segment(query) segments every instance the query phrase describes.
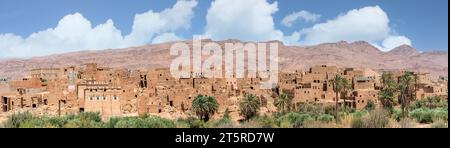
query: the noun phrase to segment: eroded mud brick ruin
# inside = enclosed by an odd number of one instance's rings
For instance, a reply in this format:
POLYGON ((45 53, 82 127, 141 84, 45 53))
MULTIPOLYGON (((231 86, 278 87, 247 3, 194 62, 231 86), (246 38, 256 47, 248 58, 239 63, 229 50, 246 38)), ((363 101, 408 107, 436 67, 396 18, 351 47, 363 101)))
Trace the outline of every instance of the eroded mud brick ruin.
MULTIPOLYGON (((77 67, 47 68, 34 69, 30 71, 30 76, 19 80, 10 80, 6 78, 0 78, 0 96, 1 114, 26 109, 34 110, 41 114, 56 115, 75 114, 81 112, 99 112, 105 118, 116 116, 134 116, 142 114, 157 114, 169 113, 174 116, 181 117, 189 113, 193 99, 198 95, 214 96, 219 104, 219 114, 228 108, 232 111, 236 111, 240 99, 247 93, 255 94, 261 101, 262 113, 276 112, 273 102, 279 92, 284 92, 293 97, 293 108, 297 107, 302 103, 314 103, 326 105, 334 105, 336 98, 336 94, 333 89, 333 80, 337 74, 350 81, 352 91, 348 92, 346 99, 339 99, 338 104, 357 109, 363 109, 370 100, 379 105, 378 93, 382 86, 380 72, 365 68, 339 68, 335 66, 319 65, 306 70, 297 70, 293 72, 280 72, 278 86, 273 89, 259 89, 261 78, 233 78, 229 79, 221 78, 206 78, 199 74, 193 74, 195 77, 176 79, 172 77, 168 68, 157 69, 145 71, 122 69, 113 69, 105 67, 100 67, 94 62, 77 67)), ((448 99, 447 76, 435 80, 427 73, 414 73, 417 77, 416 84, 415 99, 421 99, 431 96, 441 96, 448 99)), ((405 71, 393 71, 394 77, 398 79, 405 71)))

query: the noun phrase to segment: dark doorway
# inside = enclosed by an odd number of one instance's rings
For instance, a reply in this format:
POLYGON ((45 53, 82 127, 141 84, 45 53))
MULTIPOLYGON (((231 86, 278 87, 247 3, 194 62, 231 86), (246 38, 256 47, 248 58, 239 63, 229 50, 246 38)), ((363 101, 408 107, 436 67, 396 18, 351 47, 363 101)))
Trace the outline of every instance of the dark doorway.
POLYGON ((3 112, 7 112, 8 110, 8 98, 4 97, 3 96, 1 100, 2 102, 1 101, 2 110, 3 112))
POLYGON ((79 112, 82 113, 83 113, 85 109, 83 108, 79 108, 79 112))

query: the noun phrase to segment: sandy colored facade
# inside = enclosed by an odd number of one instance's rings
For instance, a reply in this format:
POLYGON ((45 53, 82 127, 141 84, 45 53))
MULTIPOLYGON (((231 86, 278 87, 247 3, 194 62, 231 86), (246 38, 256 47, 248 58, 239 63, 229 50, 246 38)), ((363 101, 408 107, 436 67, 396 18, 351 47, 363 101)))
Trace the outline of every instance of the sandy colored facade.
MULTIPOLYGON (((2 79, 0 86, 1 112, 8 112, 18 109, 29 108, 33 109, 44 107, 48 108, 49 114, 75 114, 81 112, 99 112, 105 117, 123 116, 145 114, 160 114, 170 112, 174 114, 186 114, 190 112, 193 99, 198 95, 214 96, 219 104, 219 112, 236 105, 245 93, 251 93, 257 95, 261 100, 262 107, 268 107, 277 98, 275 94, 281 92, 286 93, 293 97, 293 107, 297 108, 301 103, 315 103, 327 105, 333 105, 338 98, 339 104, 358 109, 364 108, 370 100, 378 105, 378 93, 381 87, 380 74, 369 69, 346 68, 342 69, 335 66, 320 65, 312 67, 306 71, 298 70, 294 72, 283 72, 279 74, 278 89, 266 90, 259 89, 261 78, 233 78, 229 79, 217 78, 206 78, 199 74, 195 74, 190 78, 176 79, 172 77, 168 68, 164 68, 145 71, 121 69, 113 69, 105 67, 100 67, 94 63, 89 63, 79 67, 50 68, 34 69, 29 72, 31 77, 18 80, 12 80, 2 79), (337 99, 333 88, 333 80, 337 74, 351 82, 352 89, 347 92, 345 101, 339 93, 337 99)), ((420 99, 431 96, 448 96, 447 80, 434 81, 426 74, 418 73, 416 98, 420 99)))

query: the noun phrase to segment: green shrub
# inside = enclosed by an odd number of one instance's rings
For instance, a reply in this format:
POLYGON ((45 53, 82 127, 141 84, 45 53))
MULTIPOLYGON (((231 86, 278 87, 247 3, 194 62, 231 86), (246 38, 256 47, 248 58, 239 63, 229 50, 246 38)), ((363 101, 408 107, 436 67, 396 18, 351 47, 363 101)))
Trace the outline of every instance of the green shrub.
POLYGON ((102 121, 101 120, 100 113, 96 112, 97 113, 91 112, 83 112, 85 113, 81 113, 77 116, 74 118, 78 118, 80 122, 78 123, 80 123, 79 127, 86 128, 96 128, 97 123, 102 121))
POLYGON ((107 128, 107 125, 103 122, 92 122, 91 124, 91 128, 107 128))
POLYGON ((352 116, 357 117, 362 117, 368 114, 369 112, 366 110, 359 110, 361 111, 356 111, 351 114, 352 116))
MULTIPOLYGON (((46 116, 40 117, 31 117, 28 115, 23 115, 28 117, 20 119, 21 120, 20 123, 15 123, 15 126, 18 128, 59 128, 63 127, 66 122, 63 118, 55 117, 44 117, 46 116)), ((11 118, 15 118, 13 120, 17 121, 17 116, 11 116, 11 118)))
POLYGON ((51 118, 47 118, 46 122, 52 126, 58 128, 62 128, 67 122, 68 121, 63 118, 59 117, 49 117, 51 118))
POLYGON ((292 124, 292 127, 297 128, 299 128, 303 126, 303 123, 307 120, 315 120, 308 114, 296 113, 293 112, 289 113, 278 118, 279 123, 285 123, 287 122, 292 124))
POLYGON ((144 123, 142 119, 138 118, 122 118, 121 120, 116 123, 115 128, 142 128, 144 127, 144 123))
POLYGON ((261 123, 263 129, 264 128, 273 128, 277 127, 276 121, 273 117, 265 115, 256 119, 261 123))
POLYGON ((4 127, 25 128, 175 128, 176 126, 174 122, 170 120, 155 116, 126 117, 122 118, 112 118, 107 121, 109 122, 102 122, 101 118, 99 113, 91 113, 87 112, 76 115, 69 115, 62 117, 48 117, 44 116, 40 117, 34 117, 29 113, 23 113, 15 114, 10 116, 8 121, 3 125, 4 127))
POLYGON ((279 127, 282 128, 293 128, 293 125, 290 121, 286 120, 279 120, 279 127))
POLYGON ((68 121, 63 127, 64 128, 84 128, 80 125, 82 125, 80 120, 78 118, 74 118, 74 119, 68 121))
POLYGON ((323 114, 319 116, 318 115, 317 120, 322 122, 327 123, 334 121, 334 116, 327 114, 323 114))
POLYGON ((235 127, 233 121, 229 118, 224 116, 224 117, 218 120, 215 120, 207 122, 207 127, 212 128, 231 128, 235 127))
POLYGON ((38 128, 36 127, 35 127, 34 123, 33 123, 29 121, 26 121, 22 123, 21 124, 18 128, 38 128))
POLYGON ((309 114, 313 116, 317 116, 321 114, 325 113, 325 109, 321 106, 323 105, 312 103, 314 104, 301 103, 298 107, 298 112, 303 113, 309 114))
POLYGON ((145 119, 133 117, 128 117, 116 119, 114 119, 108 124, 106 124, 106 126, 110 126, 114 124, 115 121, 115 123, 114 127, 117 128, 173 128, 175 127, 175 123, 167 119, 163 119, 159 117, 154 116, 150 116, 146 118, 145 119))
POLYGON ((22 113, 16 113, 10 116, 9 116, 8 120, 6 120, 3 126, 7 128, 19 128, 21 124, 25 123, 23 122, 28 122, 28 121, 33 119, 33 115, 29 112, 24 112, 22 113))
POLYGON ((80 119, 81 120, 83 121, 84 120, 88 121, 101 122, 101 118, 100 113, 96 112, 85 112, 81 113, 78 115, 80 119))
POLYGON ((108 122, 105 123, 105 128, 114 128, 116 124, 120 121, 120 118, 114 117, 113 117, 109 119, 108 122))
POLYGON ((409 114, 412 118, 416 119, 417 122, 422 123, 432 123, 433 121, 433 115, 431 111, 431 110, 424 108, 420 108, 418 109, 412 110, 409 114))
POLYGON ((333 106, 326 106, 324 109, 324 114, 330 114, 334 115, 335 113, 335 107, 333 106))
POLYGON ((371 111, 375 109, 375 104, 372 100, 368 100, 367 105, 365 107, 366 110, 371 111))
POLYGON ((393 118, 397 121, 400 121, 402 117, 402 113, 401 109, 396 108, 394 109, 393 110, 393 115, 392 113, 393 118))
POLYGON ((430 109, 439 108, 447 108, 448 110, 448 100, 444 99, 441 99, 441 98, 437 96, 432 96, 434 97, 428 97, 424 99, 415 101, 415 102, 411 104, 410 109, 411 110, 413 110, 421 108, 426 108, 430 109))
POLYGON ((187 125, 188 128, 204 128, 205 126, 205 124, 203 120, 200 120, 194 117, 189 117, 185 119, 178 119, 178 124, 183 125, 187 125))
POLYGON ((167 119, 164 119, 160 117, 154 116, 150 116, 145 119, 144 120, 144 127, 147 128, 176 128, 175 123, 167 119))
POLYGON ((439 120, 448 120, 448 100, 444 99, 439 98, 441 97, 433 96, 435 97, 430 97, 420 100, 416 101, 411 105, 409 109, 410 109, 409 116, 413 118, 418 122, 423 123, 431 123, 435 122, 439 120))
POLYGON ((72 120, 79 119, 79 115, 73 114, 69 114, 62 117, 62 118, 67 121, 72 120))
POLYGON ((439 108, 431 110, 432 112, 432 117, 433 121, 442 120, 446 120, 447 122, 448 118, 448 110, 442 108, 439 108))
POLYGON ((38 120, 29 120, 25 121, 22 123, 21 124, 19 127, 20 128, 42 128, 43 126, 42 127, 42 122, 41 122, 38 120))

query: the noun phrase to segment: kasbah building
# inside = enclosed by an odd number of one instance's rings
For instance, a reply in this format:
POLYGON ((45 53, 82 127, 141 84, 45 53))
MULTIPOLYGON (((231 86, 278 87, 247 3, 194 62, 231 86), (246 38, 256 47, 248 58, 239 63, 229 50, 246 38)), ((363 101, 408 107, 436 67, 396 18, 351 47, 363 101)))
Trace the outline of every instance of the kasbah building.
MULTIPOLYGON (((382 86, 380 72, 365 68, 361 69, 353 68, 339 68, 335 66, 319 65, 303 71, 299 70, 292 72, 280 72, 278 86, 272 90, 260 89, 260 81, 265 81, 260 78, 242 78, 238 79, 212 78, 206 78, 199 74, 195 77, 176 79, 172 77, 169 68, 156 69, 148 71, 131 70, 100 67, 93 62, 79 67, 51 68, 34 69, 30 71, 30 77, 17 80, 2 79, 0 83, 0 114, 7 115, 18 111, 31 110, 34 114, 47 115, 59 115, 74 114, 82 112, 99 112, 104 119, 117 116, 136 116, 144 114, 157 115, 173 119, 186 117, 193 114, 190 110, 193 99, 198 95, 214 96, 219 103, 218 116, 228 109, 232 117, 239 119, 238 108, 240 99, 247 93, 255 94, 261 101, 261 114, 270 114, 277 111, 273 104, 277 93, 281 92, 289 94, 293 99, 293 109, 297 108, 301 103, 314 103, 326 105, 334 105, 336 97, 333 87, 333 79, 337 74, 345 78, 351 83, 352 90, 345 101, 340 96, 338 101, 341 106, 345 105, 352 108, 361 109, 365 107, 370 100, 379 106, 378 93, 382 86)), ((448 100, 448 77, 442 77, 433 81, 429 73, 414 73, 417 77, 414 99, 421 99, 432 96, 439 96, 448 100)), ((394 77, 398 79, 405 71, 393 71, 394 77)))

